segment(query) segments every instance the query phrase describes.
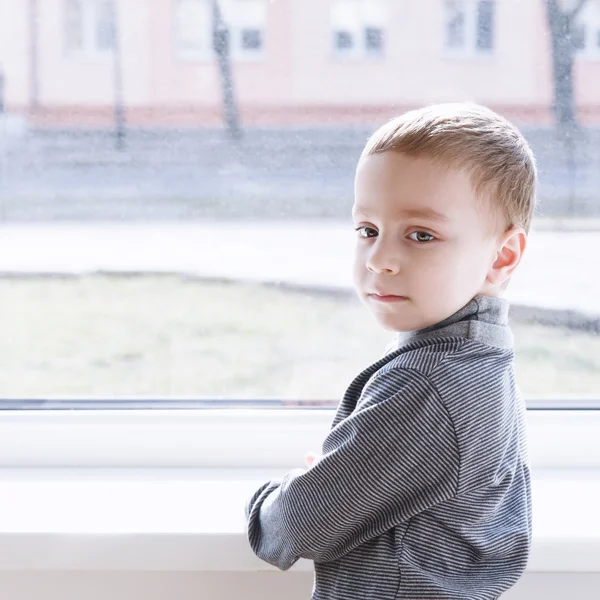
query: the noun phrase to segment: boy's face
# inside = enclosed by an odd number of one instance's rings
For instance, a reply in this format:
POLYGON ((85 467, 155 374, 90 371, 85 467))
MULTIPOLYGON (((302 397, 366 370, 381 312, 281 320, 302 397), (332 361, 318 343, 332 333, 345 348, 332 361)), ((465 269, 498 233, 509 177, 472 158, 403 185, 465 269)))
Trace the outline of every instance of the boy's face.
POLYGON ((493 230, 492 212, 475 196, 468 174, 460 170, 441 167, 427 157, 414 158, 398 152, 389 151, 365 157, 359 164, 356 172, 353 217, 357 232, 354 273, 354 283, 360 298, 384 327, 396 331, 411 331, 424 328, 444 320, 468 303, 477 294, 498 295, 497 289, 487 281, 487 275, 498 253, 499 236, 493 230))

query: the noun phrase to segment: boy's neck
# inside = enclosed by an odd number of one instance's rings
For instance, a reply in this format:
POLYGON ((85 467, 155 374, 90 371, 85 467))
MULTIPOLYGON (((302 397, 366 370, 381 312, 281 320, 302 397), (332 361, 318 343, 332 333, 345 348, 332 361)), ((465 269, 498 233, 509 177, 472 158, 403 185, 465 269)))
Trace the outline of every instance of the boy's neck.
POLYGON ((438 323, 423 329, 407 332, 398 332, 392 350, 397 349, 411 342, 419 340, 440 337, 462 337, 493 346, 507 349, 512 348, 514 343, 512 333, 508 325, 509 304, 506 298, 482 295, 477 295, 462 308, 451 316, 438 323))

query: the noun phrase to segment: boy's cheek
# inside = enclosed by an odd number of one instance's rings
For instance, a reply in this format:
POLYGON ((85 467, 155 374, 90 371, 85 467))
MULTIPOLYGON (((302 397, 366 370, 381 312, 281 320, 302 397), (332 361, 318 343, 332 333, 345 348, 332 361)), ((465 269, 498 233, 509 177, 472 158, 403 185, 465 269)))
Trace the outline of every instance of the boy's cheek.
POLYGON ((365 262, 359 262, 355 261, 353 268, 353 284, 355 289, 362 297, 366 292, 366 280, 368 273, 365 262))

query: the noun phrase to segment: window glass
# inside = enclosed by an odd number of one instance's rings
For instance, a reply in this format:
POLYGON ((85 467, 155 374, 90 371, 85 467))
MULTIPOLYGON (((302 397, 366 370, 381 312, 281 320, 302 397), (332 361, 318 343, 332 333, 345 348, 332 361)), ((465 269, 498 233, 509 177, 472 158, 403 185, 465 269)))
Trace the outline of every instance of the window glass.
POLYGON ((83 9, 81 0, 66 0, 65 9, 65 32, 66 48, 68 53, 80 51, 83 49, 83 35, 84 30, 83 13, 83 9))
POLYGON ((339 51, 351 51, 358 43, 358 39, 361 27, 360 12, 360 2, 357 0, 338 0, 333 3, 332 10, 332 21, 335 43, 335 49, 339 51))
POLYGON ((493 1, 486 0, 478 2, 477 43, 477 47, 482 50, 491 50, 493 46, 494 20, 494 8, 495 4, 493 1))
POLYGON ((262 47, 262 33, 260 29, 251 29, 245 28, 241 30, 242 38, 242 49, 247 50, 260 50, 262 47))
POLYGON ((211 53, 211 33, 212 21, 211 6, 207 0, 176 0, 174 17, 175 25, 175 40, 176 50, 179 57, 209 57, 211 53))
POLYGON ((490 53, 494 47, 495 26, 494 22, 495 8, 496 4, 495 0, 446 0, 445 5, 445 45, 447 50, 455 54, 459 54, 469 57, 490 53))
POLYGON ((574 43, 579 56, 592 59, 600 59, 600 4, 595 0, 588 0, 583 6, 577 15, 574 27, 575 32, 574 43))
POLYGON ((95 58, 110 55, 114 49, 114 0, 64 0, 64 14, 66 47, 68 56, 79 58, 95 58))
POLYGON ((466 19, 465 2, 462 0, 450 0, 446 2, 446 46, 450 48, 464 48, 466 37, 465 33, 466 19))
POLYGON ((395 115, 431 103, 472 100, 500 112, 520 128, 536 155, 539 173, 538 203, 524 258, 506 291, 514 337, 517 380, 526 397, 600 398, 600 2, 502 2, 490 0, 333 0, 326 2, 295 0, 50 0, 43 2, 0 2, 0 403, 13 399, 148 399, 277 399, 289 404, 316 400, 336 403, 356 374, 383 355, 394 333, 380 329, 353 290, 352 265, 356 237, 351 218, 356 163, 371 132, 395 115))
POLYGON ((206 60, 214 58, 213 46, 215 7, 218 8, 220 36, 227 41, 226 46, 228 55, 235 59, 255 57, 264 50, 264 31, 266 15, 266 0, 225 0, 215 5, 211 0, 178 0, 175 10, 175 39, 176 55, 180 58, 194 60, 206 60))
POLYGON ((381 0, 337 0, 332 4, 331 13, 335 54, 340 57, 356 58, 377 57, 383 53, 384 39, 385 5, 381 0))
POLYGON ((335 32, 336 38, 336 48, 341 51, 350 50, 354 48, 356 42, 352 32, 348 31, 339 30, 335 32))
POLYGON ((231 32, 231 55, 234 60, 260 57, 264 49, 264 38, 263 33, 266 23, 267 0, 227 0, 222 4, 224 22, 231 32))
POLYGON ((114 0, 101 0, 96 3, 96 35, 95 44, 99 52, 115 50, 114 49, 114 0))
POLYGON ((382 28, 368 27, 365 30, 365 39, 366 49, 368 53, 378 54, 382 52, 384 43, 384 33, 382 28))

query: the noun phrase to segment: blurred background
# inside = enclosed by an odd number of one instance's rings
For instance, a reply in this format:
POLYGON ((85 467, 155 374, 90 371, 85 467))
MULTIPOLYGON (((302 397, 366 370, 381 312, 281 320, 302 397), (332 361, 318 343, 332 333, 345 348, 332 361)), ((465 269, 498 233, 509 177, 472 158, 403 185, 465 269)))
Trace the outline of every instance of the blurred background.
POLYGON ((468 100, 488 105, 519 126, 537 156, 540 177, 539 204, 527 254, 508 291, 519 381, 526 398, 600 398, 600 0, 139 0, 2 0, 0 7, 0 399, 161 399, 279 400, 282 405, 320 401, 335 405, 354 376, 382 355, 391 333, 379 330, 351 290, 353 172, 364 142, 375 128, 398 113, 430 103, 468 100))

